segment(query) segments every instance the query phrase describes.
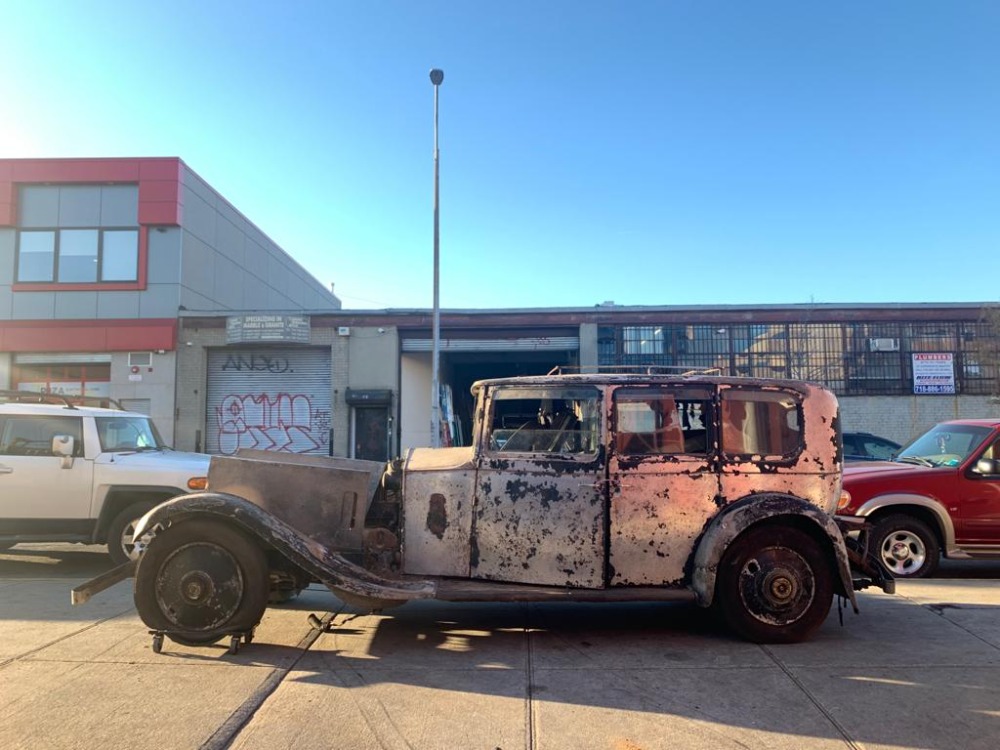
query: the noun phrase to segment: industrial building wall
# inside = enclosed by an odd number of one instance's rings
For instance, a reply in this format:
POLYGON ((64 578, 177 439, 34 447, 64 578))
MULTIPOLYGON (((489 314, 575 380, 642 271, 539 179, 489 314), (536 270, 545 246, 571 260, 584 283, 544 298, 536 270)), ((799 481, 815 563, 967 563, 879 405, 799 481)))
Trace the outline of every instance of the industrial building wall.
POLYGON ((905 396, 840 396, 842 430, 846 432, 868 432, 904 444, 938 422, 963 418, 1000 418, 1000 403, 994 397, 967 395, 941 396, 909 395, 905 396))
MULTIPOLYGON (((282 373, 280 395, 291 399, 300 392, 306 393, 325 415, 312 414, 310 429, 333 430, 333 455, 346 455, 348 421, 343 392, 346 387, 347 338, 335 336, 335 331, 329 328, 312 328, 308 346, 287 346, 277 350, 271 345, 229 345, 226 339, 225 317, 220 317, 208 325, 182 319, 179 331, 176 368, 176 411, 174 443, 179 450, 219 451, 218 425, 208 423, 216 405, 209 398, 215 376, 210 370, 210 363, 228 359, 230 353, 237 364, 233 374, 245 371, 248 387, 239 392, 240 397, 276 400, 277 395, 253 380, 255 368, 267 367, 268 358, 276 351, 290 353, 285 358, 291 363, 301 358, 295 353, 325 349, 329 351, 328 368, 323 374, 317 371, 298 376, 293 372, 282 373), (315 393, 317 379, 320 375, 328 383, 323 394, 315 393)), ((298 452, 306 443, 275 440, 272 449, 298 452)), ((243 419, 249 429, 262 430, 262 435, 278 425, 269 423, 252 424, 243 419)), ((316 446, 307 446, 310 452, 316 452, 316 446)))
POLYGON ((212 311, 226 310, 283 311, 341 309, 340 300, 311 275, 195 173, 184 167, 182 188, 183 226, 180 303, 187 310, 212 311))

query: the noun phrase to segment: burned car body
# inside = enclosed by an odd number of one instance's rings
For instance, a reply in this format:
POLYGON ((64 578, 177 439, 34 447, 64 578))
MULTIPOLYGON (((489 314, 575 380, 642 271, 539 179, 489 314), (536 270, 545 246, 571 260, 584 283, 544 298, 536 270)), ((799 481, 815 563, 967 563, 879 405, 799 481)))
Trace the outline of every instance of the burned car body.
MULTIPOLYGON (((251 633, 271 596, 319 580, 348 603, 377 610, 413 599, 540 601, 686 600, 717 609, 740 635, 756 641, 797 641, 806 637, 825 620, 834 594, 854 600, 854 591, 874 583, 891 591, 892 578, 849 547, 832 517, 841 489, 841 454, 837 400, 822 387, 801 382, 705 376, 594 375, 523 376, 475 383, 476 409, 472 446, 440 449, 416 448, 387 467, 363 461, 254 452, 212 459, 208 492, 178 497, 149 512, 136 531, 149 541, 136 567, 135 598, 140 616, 153 631, 184 643, 205 643, 251 633)), ((83 600, 116 577, 110 576, 79 588, 76 598, 83 600)))

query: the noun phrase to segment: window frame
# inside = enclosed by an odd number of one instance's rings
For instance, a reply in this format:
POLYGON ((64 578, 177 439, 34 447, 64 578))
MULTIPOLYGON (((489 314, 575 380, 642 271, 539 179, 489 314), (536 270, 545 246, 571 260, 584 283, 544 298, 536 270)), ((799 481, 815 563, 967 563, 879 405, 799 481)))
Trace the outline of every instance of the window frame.
MULTIPOLYGON (((761 464, 795 465, 805 448, 805 438, 804 434, 805 424, 802 394, 792 390, 735 385, 720 388, 718 410, 719 432, 719 456, 723 463, 730 464, 748 463, 761 464), (795 447, 791 452, 773 453, 765 453, 758 451, 730 451, 727 446, 726 435, 726 407, 727 397, 734 393, 745 394, 756 394, 766 396, 777 394, 790 398, 794 401, 798 427, 797 431, 798 439, 795 447)), ((735 399, 750 403, 764 403, 748 399, 735 399)))
POLYGON ((491 457, 543 460, 565 460, 589 463, 600 457, 604 432, 603 405, 604 391, 596 385, 523 385, 494 387, 490 390, 482 434, 482 454, 491 457), (497 428, 497 403, 505 401, 556 401, 565 402, 585 399, 593 402, 593 413, 589 415, 590 429, 587 420, 578 422, 578 432, 582 443, 585 435, 593 442, 593 450, 561 450, 556 448, 557 440, 564 439, 567 428, 558 426, 555 421, 547 428, 539 422, 539 427, 528 431, 546 436, 550 432, 554 438, 551 448, 521 450, 511 449, 505 450, 507 442, 514 434, 527 427, 532 421, 530 413, 518 415, 518 420, 523 418, 524 422, 509 435, 501 447, 493 440, 497 428))
POLYGON ((620 386, 613 393, 612 423, 610 427, 613 437, 612 443, 616 455, 631 459, 639 458, 690 457, 705 460, 713 454, 713 442, 715 438, 715 389, 709 386, 694 384, 693 385, 620 386), (663 426, 654 428, 653 432, 622 430, 623 404, 650 403, 655 400, 662 403, 668 398, 674 402, 674 413, 679 416, 680 422, 671 421, 663 426), (688 437, 684 429, 684 418, 679 409, 679 404, 693 404, 702 403, 702 412, 701 416, 704 444, 700 451, 688 450, 688 437), (679 434, 683 449, 678 451, 654 450, 665 434, 661 434, 659 440, 654 434, 669 432, 668 424, 674 426, 679 434), (652 450, 640 451, 630 450, 633 445, 645 446, 652 450), (627 441, 625 436, 642 436, 637 440, 627 441))
POLYGON ((141 281, 143 268, 142 258, 144 233, 140 226, 86 226, 67 226, 65 227, 18 227, 16 231, 14 281, 14 286, 35 285, 46 285, 64 288, 75 285, 82 285, 88 288, 103 285, 136 284, 141 281), (95 277, 94 281, 60 280, 60 269, 62 238, 62 232, 81 232, 92 231, 97 233, 96 262, 95 277), (135 252, 135 269, 134 278, 109 280, 102 278, 104 273, 105 236, 109 233, 122 233, 131 232, 135 234, 136 245, 135 252), (20 276, 22 263, 21 256, 22 235, 27 234, 42 234, 49 233, 53 235, 51 275, 48 280, 22 280, 20 276))
POLYGON ((7 457, 52 458, 57 456, 51 450, 51 438, 56 435, 65 434, 71 435, 74 439, 74 448, 72 456, 77 459, 85 456, 83 422, 82 418, 69 415, 33 414, 6 414, 0 416, 0 456, 7 457), (49 443, 45 453, 34 453, 28 454, 5 452, 2 442, 8 426, 11 422, 74 422, 76 430, 53 432, 49 439, 49 443))

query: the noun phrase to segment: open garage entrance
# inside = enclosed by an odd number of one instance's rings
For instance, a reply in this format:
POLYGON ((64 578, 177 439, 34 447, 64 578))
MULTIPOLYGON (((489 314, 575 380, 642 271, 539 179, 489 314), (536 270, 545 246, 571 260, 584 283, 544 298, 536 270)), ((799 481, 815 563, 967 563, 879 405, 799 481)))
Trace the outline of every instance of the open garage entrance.
MULTIPOLYGON (((471 393, 471 386, 475 381, 490 378, 545 374, 557 367, 577 367, 579 360, 579 336, 538 336, 496 340, 442 339, 440 364, 440 383, 442 387, 442 421, 448 424, 448 437, 453 445, 470 445, 472 434, 474 402, 471 393)), ((404 339, 402 343, 400 399, 400 449, 403 454, 409 447, 430 446, 431 340, 422 339, 404 339)))

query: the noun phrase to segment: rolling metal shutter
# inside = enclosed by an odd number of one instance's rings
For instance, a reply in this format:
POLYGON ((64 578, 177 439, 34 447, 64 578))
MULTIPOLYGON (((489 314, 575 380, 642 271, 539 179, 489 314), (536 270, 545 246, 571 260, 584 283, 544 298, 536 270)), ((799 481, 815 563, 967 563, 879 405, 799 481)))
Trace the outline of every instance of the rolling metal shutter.
POLYGON ((205 450, 209 453, 233 454, 240 448, 326 455, 330 453, 331 395, 331 349, 274 348, 211 349, 208 354, 206 433, 205 450))

